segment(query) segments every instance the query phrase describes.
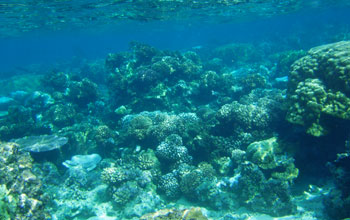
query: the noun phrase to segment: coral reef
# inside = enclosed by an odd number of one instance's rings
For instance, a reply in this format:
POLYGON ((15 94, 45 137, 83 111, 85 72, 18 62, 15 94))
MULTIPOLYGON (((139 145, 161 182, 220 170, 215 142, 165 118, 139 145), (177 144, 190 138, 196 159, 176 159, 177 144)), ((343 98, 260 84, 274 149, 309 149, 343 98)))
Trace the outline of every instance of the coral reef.
POLYGON ((106 169, 105 167, 101 173, 101 178, 104 182, 108 184, 119 185, 123 182, 128 179, 127 172, 120 167, 107 167, 106 169))
POLYGON ((289 186, 288 182, 283 181, 276 179, 266 179, 264 174, 260 168, 256 165, 247 161, 242 164, 235 170, 235 174, 234 178, 230 181, 229 186, 234 192, 234 194, 238 197, 238 201, 243 205, 249 207, 253 210, 260 212, 269 214, 273 216, 280 216, 292 214, 296 211, 296 207, 292 200, 289 190, 289 186))
POLYGON ((68 126, 74 124, 76 116, 76 112, 74 108, 71 104, 63 105, 65 104, 58 104, 51 106, 44 116, 48 118, 54 125, 60 128, 68 126))
POLYGON ((284 154, 277 141, 277 138, 274 137, 269 139, 257 142, 251 143, 247 148, 247 158, 254 163, 264 170, 271 170, 271 176, 274 178, 279 179, 283 181, 291 181, 298 177, 299 170, 295 166, 292 158, 288 157, 284 154))
POLYGON ((158 158, 162 161, 167 164, 175 163, 179 164, 180 163, 190 163, 192 159, 188 152, 187 148, 184 146, 182 146, 182 138, 178 135, 174 134, 167 137, 164 142, 161 142, 157 147, 155 153, 158 158))
POLYGON ((342 219, 347 218, 350 214, 350 185, 350 180, 349 175, 350 171, 349 167, 350 163, 350 156, 348 152, 346 153, 338 154, 338 158, 332 163, 329 163, 328 165, 335 179, 335 188, 331 190, 329 194, 325 196, 323 202, 325 206, 325 210, 330 219, 342 219))
POLYGON ((289 75, 288 90, 289 108, 287 116, 287 120, 295 124, 301 125, 305 127, 307 133, 314 136, 321 136, 327 134, 332 127, 330 125, 333 118, 344 120, 349 120, 350 116, 349 112, 350 106, 350 79, 349 70, 350 42, 345 41, 324 45, 313 48, 308 51, 307 55, 298 60, 293 64, 289 75))
POLYGON ((69 81, 68 74, 66 74, 63 72, 56 72, 54 71, 50 73, 45 75, 42 80, 43 84, 47 86, 46 87, 51 89, 55 91, 59 91, 64 92, 64 89, 66 89, 68 85, 69 81))
POLYGON ((162 192, 169 198, 175 198, 179 197, 181 192, 180 190, 180 186, 176 177, 173 173, 169 173, 160 177, 160 179, 158 185, 158 189, 162 192))
POLYGON ((297 60, 306 55, 308 54, 305 51, 301 50, 290 50, 292 51, 287 51, 277 54, 277 55, 276 59, 278 63, 277 62, 276 73, 278 74, 277 77, 280 77, 288 75, 290 70, 291 65, 297 60))
POLYGON ((72 100, 72 102, 77 104, 81 106, 85 106, 87 104, 91 102, 95 102, 98 97, 98 94, 97 85, 93 82, 86 78, 85 78, 80 81, 75 81, 71 82, 69 86, 68 91, 67 97, 72 100))
POLYGON ((107 193, 108 197, 112 200, 116 209, 124 211, 123 215, 127 218, 136 216, 139 217, 148 212, 154 211, 156 207, 160 206, 162 202, 160 198, 156 193, 155 186, 152 182, 155 174, 147 170, 142 170, 135 166, 135 162, 138 161, 141 155, 148 155, 152 152, 149 151, 145 152, 140 152, 139 156, 129 161, 108 163, 109 165, 102 170, 101 175, 102 181, 107 184, 108 188, 107 193), (129 209, 129 207, 134 207, 129 209))
POLYGON ((35 129, 35 120, 32 115, 31 109, 23 106, 10 106, 8 110, 8 114, 0 123, 1 123, 0 132, 0 136, 2 140, 9 140, 13 138, 17 138, 22 137, 27 135, 31 135, 35 129))
POLYGON ((18 144, 10 143, 0 143, 0 201, 1 219, 47 219, 51 217, 45 209, 45 204, 48 202, 43 193, 42 184, 41 180, 32 172, 33 161, 29 154, 29 153, 20 152, 18 144))
POLYGON ((235 101, 230 104, 226 104, 221 107, 217 112, 216 117, 219 123, 217 126, 221 133, 228 135, 232 135, 239 132, 254 133, 258 134, 257 138, 263 138, 269 135, 269 130, 271 127, 271 117, 266 107, 261 106, 252 104, 241 104, 235 101))
MULTIPOLYGON (((19 199, 37 199, 41 204, 32 211, 47 211, 56 219, 70 219, 74 220, 93 219, 247 219, 258 214, 267 219, 278 218, 298 218, 307 212, 295 198, 293 189, 303 157, 309 157, 302 149, 304 143, 297 139, 300 131, 285 120, 286 114, 288 120, 305 126, 310 134, 321 135, 332 128, 333 118, 345 123, 348 119, 348 77, 347 42, 311 49, 307 55, 294 63, 290 75, 285 77, 289 65, 298 58, 305 55, 303 51, 289 50, 284 53, 276 50, 271 57, 264 56, 274 49, 268 45, 234 44, 208 49, 193 48, 189 51, 164 51, 142 43, 132 42, 129 51, 108 54, 105 60, 83 61, 79 64, 64 65, 42 76, 40 91, 16 91, 5 97, 3 110, 8 113, 0 117, 0 139, 16 141, 20 146, 13 144, 15 155, 31 155, 36 159, 32 177, 26 166, 13 169, 21 178, 8 177, 8 160, 20 166, 26 162, 11 155, 5 162, 0 161, 4 177, 0 181, 0 218, 11 218, 18 209, 19 199), (14 186, 12 182, 20 181, 22 177, 28 177, 28 189, 37 184, 32 194, 22 187, 26 198, 14 195, 18 200, 9 197, 14 186), (45 204, 40 185, 50 198, 50 202, 45 204), (51 149, 58 149, 55 156, 49 156, 51 149), (190 208, 195 205, 203 208, 190 208), (9 200, 17 202, 7 204, 9 200)), ((346 209, 348 192, 345 166, 340 158, 335 164, 332 171, 337 178, 336 187, 325 200, 329 216, 336 216, 337 210, 346 209), (343 201, 340 205, 336 207, 336 201, 343 201)), ((29 206, 24 206, 23 211, 28 211, 29 206)))

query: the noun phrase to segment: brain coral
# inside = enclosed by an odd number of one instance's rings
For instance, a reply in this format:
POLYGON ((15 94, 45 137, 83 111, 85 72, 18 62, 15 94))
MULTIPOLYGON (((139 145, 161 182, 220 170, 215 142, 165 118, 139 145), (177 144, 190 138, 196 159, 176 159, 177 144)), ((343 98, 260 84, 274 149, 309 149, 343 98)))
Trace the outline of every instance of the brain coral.
POLYGON ((336 43, 324 45, 310 49, 307 55, 296 61, 292 66, 289 76, 288 89, 287 94, 289 102, 289 107, 287 115, 287 120, 292 123, 305 126, 307 133, 314 136, 321 136, 326 134, 330 129, 328 120, 335 118, 343 120, 350 120, 350 41, 342 41, 336 43))

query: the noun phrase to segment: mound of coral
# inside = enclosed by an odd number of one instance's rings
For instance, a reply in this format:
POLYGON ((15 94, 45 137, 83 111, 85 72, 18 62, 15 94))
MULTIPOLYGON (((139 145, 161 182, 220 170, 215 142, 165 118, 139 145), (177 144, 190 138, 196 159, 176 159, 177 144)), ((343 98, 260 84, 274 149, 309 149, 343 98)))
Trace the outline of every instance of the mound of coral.
POLYGON ((310 49, 307 55, 296 61, 293 65, 289 75, 288 90, 287 94, 290 103, 287 116, 287 120, 293 123, 301 125, 305 127, 308 134, 315 136, 321 136, 326 134, 331 130, 334 119, 339 119, 345 121, 350 120, 350 41, 342 41, 336 43, 324 45, 310 49))

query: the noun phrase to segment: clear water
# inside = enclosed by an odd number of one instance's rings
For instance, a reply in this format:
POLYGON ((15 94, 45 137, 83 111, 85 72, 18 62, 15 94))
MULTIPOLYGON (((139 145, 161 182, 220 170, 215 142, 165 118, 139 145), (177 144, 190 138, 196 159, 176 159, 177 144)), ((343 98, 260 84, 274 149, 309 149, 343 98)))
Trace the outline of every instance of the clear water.
MULTIPOLYGON (((28 136, 55 135, 68 138, 68 143, 52 151, 30 152, 33 162, 31 170, 40 180, 47 199, 19 190, 14 195, 16 208, 7 208, 11 201, 0 192, 0 210, 5 210, 0 218, 11 219, 20 216, 25 219, 140 219, 143 215, 167 208, 188 209, 198 206, 208 219, 350 219, 349 171, 350 111, 350 93, 347 87, 324 77, 319 79, 326 85, 332 84, 327 93, 342 91, 345 96, 335 100, 349 100, 337 106, 343 112, 329 113, 324 105, 319 119, 329 131, 321 135, 310 134, 307 123, 291 123, 286 120, 293 106, 292 63, 305 55, 313 47, 350 40, 350 2, 345 0, 198 0, 52 0, 17 0, 0 3, 0 140, 5 143, 28 136), (103 158, 91 171, 77 165, 68 169, 61 164, 76 155, 87 155, 97 153, 103 158), (254 149, 264 149, 267 139, 276 137, 280 147, 271 154, 275 165, 260 164, 254 156, 254 149), (38 208, 20 205, 19 192, 43 201, 43 207, 38 208), (288 179, 275 176, 287 168, 298 168, 298 177, 288 179), (108 53, 120 54, 125 57, 122 63, 109 68, 108 53), (160 167, 142 168, 142 157, 158 160, 160 167), (154 65, 162 61, 174 68, 166 76, 154 65), (149 60, 140 58, 144 46, 158 51, 149 60), (120 172, 121 179, 113 182, 107 172, 120 172), (233 118, 225 118, 224 106, 230 106, 233 118), (200 60, 189 58, 188 51, 193 51, 200 60), (267 125, 259 125, 265 118, 272 118, 267 125), (176 60, 181 68, 168 61, 169 57, 176 60), (178 189, 171 188, 173 181, 178 182, 178 189), (216 71, 214 81, 208 71, 216 71), (172 149, 170 154, 163 149, 172 149)), ((11 162, 0 160, 1 175, 0 186, 12 189, 18 186, 7 176, 24 177, 23 171, 8 172, 11 162)), ((350 82, 350 71, 345 64, 344 80, 350 82)), ((34 187, 35 183, 23 178, 19 185, 28 182, 27 188, 34 187)))

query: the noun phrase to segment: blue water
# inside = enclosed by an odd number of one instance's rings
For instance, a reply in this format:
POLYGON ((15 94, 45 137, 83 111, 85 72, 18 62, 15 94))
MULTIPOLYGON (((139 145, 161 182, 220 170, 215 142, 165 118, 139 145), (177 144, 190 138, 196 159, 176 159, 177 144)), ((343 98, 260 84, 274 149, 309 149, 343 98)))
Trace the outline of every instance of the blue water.
POLYGON ((350 32, 349 22, 350 18, 350 7, 334 7, 318 9, 307 9, 285 15, 279 15, 271 17, 251 18, 246 18, 233 22, 206 23, 206 20, 166 21, 152 21, 148 22, 128 21, 122 21, 117 24, 87 30, 81 29, 65 31, 36 30, 13 37, 5 37, 0 39, 0 57, 1 61, 0 72, 6 72, 32 64, 48 64, 68 60, 75 56, 89 59, 104 58, 107 53, 127 50, 130 41, 141 41, 161 49, 178 50, 201 46, 213 46, 234 42, 248 42, 277 41, 296 49, 307 49, 322 43, 329 43, 339 39, 334 39, 326 34, 341 32, 350 32))

